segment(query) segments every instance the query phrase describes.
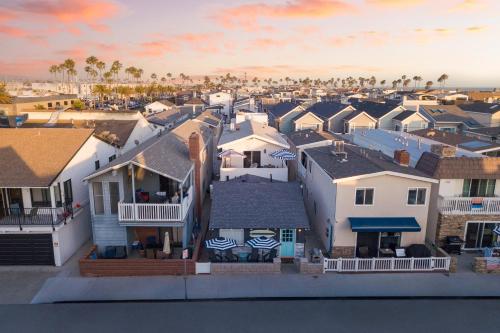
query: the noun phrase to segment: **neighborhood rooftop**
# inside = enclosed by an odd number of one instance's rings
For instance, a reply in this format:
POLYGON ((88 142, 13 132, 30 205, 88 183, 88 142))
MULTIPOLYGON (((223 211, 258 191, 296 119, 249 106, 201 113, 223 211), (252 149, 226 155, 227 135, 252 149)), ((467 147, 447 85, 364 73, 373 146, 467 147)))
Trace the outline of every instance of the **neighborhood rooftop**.
POLYGON ((49 187, 55 179, 89 138, 93 134, 93 129, 29 128, 18 128, 14 129, 2 129, 0 132, 0 166, 0 187, 49 187))
POLYGON ((307 129, 288 133, 287 135, 290 141, 296 146, 300 146, 323 141, 328 140, 341 140, 339 137, 328 132, 322 132, 324 131, 319 132, 311 129, 307 129))
POLYGON ((399 165, 393 161, 393 159, 377 151, 367 149, 347 143, 344 146, 344 153, 333 153, 335 149, 333 145, 307 149, 305 151, 333 180, 337 180, 341 179, 387 171, 414 176, 428 178, 426 174, 413 168, 399 165))
POLYGON ((420 130, 412 131, 411 134, 425 138, 431 139, 451 146, 456 146, 470 151, 477 152, 485 151, 495 149, 500 147, 500 144, 494 142, 477 139, 473 137, 467 136, 463 134, 453 133, 446 132, 434 129, 422 129, 420 130))
POLYGON ((282 145, 289 146, 283 136, 272 127, 256 121, 250 120, 246 120, 236 125, 234 130, 225 130, 222 135, 219 141, 219 145, 223 145, 227 143, 235 141, 252 135, 260 137, 264 140, 274 142, 282 145))
POLYGON ((252 176, 245 176, 222 182, 213 182, 212 207, 209 228, 213 229, 266 228, 309 228, 308 218, 305 210, 300 187, 297 182, 278 182, 263 178, 252 176))

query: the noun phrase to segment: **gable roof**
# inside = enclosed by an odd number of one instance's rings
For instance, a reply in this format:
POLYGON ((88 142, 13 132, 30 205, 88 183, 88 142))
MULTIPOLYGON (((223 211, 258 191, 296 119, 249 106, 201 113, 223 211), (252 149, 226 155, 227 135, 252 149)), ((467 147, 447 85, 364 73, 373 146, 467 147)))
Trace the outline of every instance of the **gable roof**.
POLYGON ((347 178, 380 173, 387 172, 397 173, 420 178, 429 178, 429 176, 413 168, 401 166, 397 164, 390 158, 378 151, 361 148, 361 147, 345 143, 344 150, 347 155, 347 158, 341 154, 332 154, 333 146, 328 146, 306 149, 305 152, 335 181, 347 178))
POLYGON ((177 127, 170 132, 174 134, 180 139, 187 145, 189 140, 190 135, 194 132, 199 134, 203 146, 206 146, 211 138, 212 134, 212 130, 206 126, 202 123, 192 120, 188 120, 177 127))
MULTIPOLYGON (((406 110, 402 112, 394 117, 393 118, 394 120, 403 121, 412 116, 416 114, 420 115, 418 112, 410 110, 406 110)), ((428 119, 422 116, 421 117, 427 121, 428 121, 428 119)))
POLYGON ((378 119, 383 117, 397 108, 403 108, 397 104, 389 103, 381 103, 369 101, 363 101, 361 102, 352 103, 354 107, 359 110, 364 111, 372 117, 378 119))
POLYGON ((302 112, 293 118, 292 121, 295 122, 302 118, 303 117, 309 114, 313 116, 315 118, 320 122, 323 123, 323 119, 316 115, 312 112, 306 110, 302 112))
POLYGON ((295 102, 279 102, 279 103, 272 105, 266 105, 265 107, 268 111, 270 113, 275 117, 278 118, 282 117, 290 112, 296 108, 300 106, 300 104, 295 102))
POLYGON ((211 111, 212 110, 206 110, 203 112, 195 118, 195 120, 200 121, 209 125, 210 126, 215 127, 219 126, 222 122, 222 115, 219 114, 211 111))
POLYGON ((277 145, 281 146, 284 148, 289 148, 289 144, 287 142, 279 132, 273 127, 251 120, 247 120, 236 125, 237 129, 233 131, 229 130, 226 128, 223 132, 219 141, 218 146, 219 147, 244 138, 256 137, 264 141, 277 145))
POLYGON ((189 158, 189 153, 187 145, 174 133, 170 132, 160 137, 153 137, 147 140, 143 143, 124 153, 108 164, 97 170, 83 179, 85 180, 90 179, 114 169, 118 168, 131 163, 173 179, 180 181, 184 180, 192 167, 193 163, 189 158))
POLYGON ((467 103, 459 104, 458 107, 464 111, 488 114, 495 114, 495 113, 500 111, 500 104, 496 103, 492 103, 477 102, 473 103, 467 103))
POLYGON ((271 182, 269 179, 247 175, 242 177, 222 182, 213 182, 212 201, 209 228, 213 229, 272 228, 310 228, 301 192, 300 185, 296 182, 271 182))
POLYGON ((367 112, 359 110, 357 110, 355 111, 350 113, 343 118, 341 118, 345 121, 349 121, 353 119, 354 119, 362 114, 366 115, 368 117, 373 120, 373 122, 377 123, 377 119, 374 118, 367 113, 367 112))
POLYGON ((22 128, 73 128, 77 129, 80 128, 93 129, 95 137, 111 145, 118 147, 123 147, 127 142, 134 129, 137 124, 138 120, 59 120, 55 123, 47 123, 47 120, 29 120, 22 125, 22 128))
POLYGON ((418 162, 415 168, 433 177, 439 179, 496 179, 500 178, 500 157, 447 157, 441 158, 437 155, 430 152, 424 152, 418 162))
POLYGON ((159 112, 151 115, 146 118, 150 123, 155 124, 162 126, 172 123, 176 123, 179 121, 187 119, 192 112, 192 109, 188 108, 173 107, 171 109, 159 112))
POLYGON ((310 129, 306 129, 304 130, 291 132, 287 134, 288 139, 297 147, 303 145, 319 142, 327 140, 342 140, 327 132, 322 131, 320 132, 310 129))
POLYGON ((307 108, 306 110, 313 113, 318 116, 324 119, 329 119, 333 116, 337 114, 347 108, 352 106, 338 102, 328 101, 330 102, 321 102, 315 103, 307 108))
POLYGON ((8 128, 0 130, 0 187, 49 187, 88 139, 92 136, 93 129, 85 129, 44 128, 8 128))

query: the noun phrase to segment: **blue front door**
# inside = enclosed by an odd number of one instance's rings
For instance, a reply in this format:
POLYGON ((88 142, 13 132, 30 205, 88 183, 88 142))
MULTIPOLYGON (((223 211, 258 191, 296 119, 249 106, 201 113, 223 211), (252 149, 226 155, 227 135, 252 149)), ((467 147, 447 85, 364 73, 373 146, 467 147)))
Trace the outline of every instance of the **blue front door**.
POLYGON ((280 232, 280 240, 281 244, 280 249, 280 256, 283 257, 294 257, 295 253, 295 248, 296 230, 294 229, 281 229, 280 232))

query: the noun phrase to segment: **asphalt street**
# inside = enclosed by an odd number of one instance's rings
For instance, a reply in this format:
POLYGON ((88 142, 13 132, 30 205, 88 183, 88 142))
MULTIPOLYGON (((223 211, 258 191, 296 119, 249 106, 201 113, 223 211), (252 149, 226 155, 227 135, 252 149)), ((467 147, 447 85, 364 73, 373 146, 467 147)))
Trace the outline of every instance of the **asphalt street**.
POLYGON ((132 303, 98 303, 27 305, 0 305, 0 332, 126 332, 274 332, 350 332, 403 332, 408 333, 419 332, 498 332, 500 328, 500 300, 465 300, 461 299, 439 300, 414 300, 315 300, 231 301, 132 303))

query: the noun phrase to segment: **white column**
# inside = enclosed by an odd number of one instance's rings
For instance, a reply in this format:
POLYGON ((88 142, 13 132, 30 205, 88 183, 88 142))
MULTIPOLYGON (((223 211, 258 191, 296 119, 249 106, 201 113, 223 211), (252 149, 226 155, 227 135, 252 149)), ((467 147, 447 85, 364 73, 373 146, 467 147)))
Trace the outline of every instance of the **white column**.
POLYGON ((57 222, 57 214, 55 210, 56 206, 56 204, 54 188, 55 187, 51 186, 49 188, 50 193, 51 205, 51 209, 53 221, 54 223, 57 222))

